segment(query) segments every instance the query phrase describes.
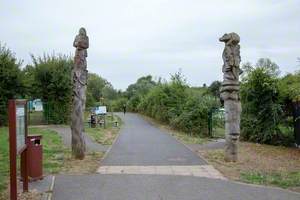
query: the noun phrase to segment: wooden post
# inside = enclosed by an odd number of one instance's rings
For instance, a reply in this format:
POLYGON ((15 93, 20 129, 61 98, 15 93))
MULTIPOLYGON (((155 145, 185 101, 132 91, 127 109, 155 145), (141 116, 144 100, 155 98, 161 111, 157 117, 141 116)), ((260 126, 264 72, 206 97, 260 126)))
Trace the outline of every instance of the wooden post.
POLYGON ((25 103, 25 139, 26 147, 22 153, 21 154, 21 162, 23 162, 23 167, 21 164, 21 174, 23 174, 22 181, 23 179, 23 192, 28 192, 28 159, 28 148, 27 150, 28 144, 28 138, 27 140, 28 132, 28 124, 29 120, 28 115, 28 109, 27 100, 25 103))
POLYGON ((23 192, 28 192, 28 155, 27 157, 28 153, 27 147, 21 154, 21 172, 23 183, 23 192))
POLYGON ((16 155, 17 157, 16 142, 16 105, 14 100, 9 100, 9 107, 8 105, 9 111, 9 142, 10 162, 10 199, 13 200, 17 200, 17 160, 16 155))
POLYGON ((27 192, 28 190, 28 170, 27 145, 27 141, 28 129, 27 122, 28 124, 27 111, 27 101, 25 100, 9 100, 8 105, 9 127, 9 136, 10 170, 10 199, 13 200, 17 200, 17 155, 21 155, 21 173, 23 180, 23 192, 27 192), (17 141, 17 105, 25 106, 24 107, 24 136, 23 134, 24 140, 22 146, 18 146, 17 141))

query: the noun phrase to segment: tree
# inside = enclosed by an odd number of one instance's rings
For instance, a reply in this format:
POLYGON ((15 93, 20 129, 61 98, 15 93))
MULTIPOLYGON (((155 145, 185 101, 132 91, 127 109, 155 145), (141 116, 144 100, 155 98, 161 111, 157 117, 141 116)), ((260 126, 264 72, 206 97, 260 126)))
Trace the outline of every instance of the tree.
POLYGON ((256 66, 256 68, 260 68, 264 69, 265 72, 271 76, 276 77, 278 77, 280 73, 279 68, 279 66, 274 62, 273 62, 268 58, 261 58, 257 61, 256 66))
POLYGON ((111 100, 113 100, 117 98, 119 94, 118 93, 113 87, 112 84, 105 79, 98 75, 94 73, 90 73, 88 74, 87 93, 87 100, 86 105, 87 107, 91 107, 95 106, 100 103, 102 104, 109 105, 111 100))
POLYGON ((156 85, 156 82, 152 80, 152 76, 150 75, 139 78, 136 82, 136 83, 129 85, 127 89, 126 90, 126 95, 129 99, 130 98, 135 95, 145 95, 152 87, 156 85))
POLYGON ((268 59, 259 59, 259 60, 255 67, 248 67, 242 80, 241 89, 241 98, 243 110, 242 115, 242 130, 241 135, 243 139, 261 143, 276 144, 277 140, 279 142, 280 132, 279 128, 278 128, 281 110, 280 104, 278 102, 278 75, 279 73, 277 65, 268 59))
POLYGON ((214 96, 218 98, 220 98, 220 88, 222 84, 220 81, 213 81, 208 88, 210 93, 214 96))
POLYGON ((6 125, 7 123, 7 105, 8 99, 17 98, 19 98, 23 96, 23 86, 22 73, 20 68, 21 62, 16 59, 15 55, 11 51, 11 50, 6 47, 1 45, 1 42, 0 44, 0 126, 6 125))
POLYGON ((129 99, 128 104, 129 109, 133 111, 138 111, 138 105, 141 101, 141 100, 156 84, 157 83, 153 80, 151 75, 150 75, 139 78, 136 82, 136 83, 129 85, 125 93, 125 96, 129 99))
POLYGON ((118 93, 113 87, 111 83, 107 82, 107 83, 102 90, 102 94, 103 98, 109 100, 113 100, 117 98, 118 94, 118 93))
POLYGON ((279 90, 280 98, 282 102, 289 102, 297 100, 300 100, 300 71, 294 73, 290 73, 286 75, 282 78, 281 79, 279 83, 279 90))
POLYGON ((37 91, 37 88, 35 88, 35 67, 31 65, 26 65, 24 69, 22 70, 23 80, 24 88, 24 92, 26 96, 26 98, 31 99, 39 98, 39 95, 37 91))
POLYGON ((86 100, 89 101, 98 102, 103 95, 102 92, 103 89, 107 83, 107 81, 98 75, 94 73, 89 73, 88 76, 87 89, 87 93, 91 93, 86 97, 88 98, 92 98, 92 100, 88 99, 86 100), (90 95, 92 96, 89 96, 90 95))
POLYGON ((71 70, 73 65, 73 61, 70 57, 62 55, 46 55, 46 54, 42 57, 35 58, 32 54, 33 66, 34 81, 32 85, 34 89, 32 96, 41 98, 44 103, 47 103, 44 107, 44 113, 48 118, 50 122, 57 124, 63 123, 67 123, 70 118, 71 102, 72 95, 71 74, 71 70))
POLYGON ((300 144, 300 114, 299 110, 300 106, 300 71, 294 73, 290 73, 281 78, 279 82, 279 98, 283 108, 283 118, 281 123, 290 128, 289 130, 295 129, 294 130, 294 137, 290 137, 295 139, 297 144, 300 144))

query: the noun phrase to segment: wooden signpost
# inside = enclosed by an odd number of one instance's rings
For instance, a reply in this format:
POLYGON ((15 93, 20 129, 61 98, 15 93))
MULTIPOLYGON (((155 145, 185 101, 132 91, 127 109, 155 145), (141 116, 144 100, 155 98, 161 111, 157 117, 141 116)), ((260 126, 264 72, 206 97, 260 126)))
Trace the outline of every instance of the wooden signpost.
POLYGON ((21 157, 21 172, 23 183, 23 192, 28 192, 28 177, 27 142, 28 129, 27 124, 27 100, 9 100, 8 110, 9 118, 9 142, 10 164, 10 200, 17 200, 17 156, 20 155, 21 157))

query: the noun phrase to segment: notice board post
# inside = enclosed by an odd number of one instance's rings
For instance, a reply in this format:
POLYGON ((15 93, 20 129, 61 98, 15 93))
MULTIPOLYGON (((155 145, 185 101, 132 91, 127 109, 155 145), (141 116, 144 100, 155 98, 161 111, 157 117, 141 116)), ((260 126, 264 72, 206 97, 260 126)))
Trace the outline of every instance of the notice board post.
POLYGON ((8 104, 9 126, 9 142, 10 164, 10 200, 17 200, 17 156, 20 155, 21 157, 21 171, 23 183, 23 192, 28 191, 28 167, 27 160, 28 162, 27 155, 27 137, 28 133, 27 120, 27 100, 9 100, 8 104))

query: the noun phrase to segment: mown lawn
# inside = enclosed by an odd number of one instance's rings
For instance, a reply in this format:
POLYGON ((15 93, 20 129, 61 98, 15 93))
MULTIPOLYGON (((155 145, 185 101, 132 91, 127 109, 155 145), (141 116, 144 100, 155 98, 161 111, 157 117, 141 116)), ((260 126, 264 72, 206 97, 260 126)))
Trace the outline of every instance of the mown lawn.
POLYGON ((9 164, 8 159, 9 161, 8 146, 8 135, 7 133, 8 129, 6 128, 0 128, 0 193, 2 193, 6 188, 7 184, 8 170, 9 164))
MULTIPOLYGON (((44 174, 51 174, 59 172, 63 165, 64 154, 67 152, 62 143, 61 137, 55 132, 50 130, 38 128, 29 128, 29 134, 33 135, 37 134, 41 134, 43 138, 42 137, 43 153, 43 168, 44 174)), ((5 195, 3 193, 7 187, 8 183, 9 171, 9 159, 8 128, 4 127, 1 127, 0 130, 0 186, 0 198, 5 195)))

